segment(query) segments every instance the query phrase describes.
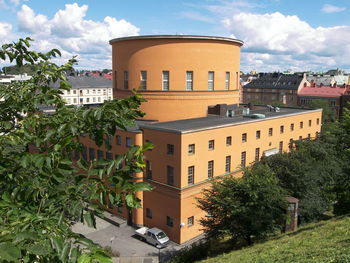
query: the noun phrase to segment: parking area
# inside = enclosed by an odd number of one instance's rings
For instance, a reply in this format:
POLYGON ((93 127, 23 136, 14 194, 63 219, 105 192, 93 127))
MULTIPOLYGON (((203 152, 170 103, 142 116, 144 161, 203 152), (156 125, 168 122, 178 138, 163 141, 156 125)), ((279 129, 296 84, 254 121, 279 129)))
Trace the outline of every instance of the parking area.
POLYGON ((149 244, 138 239, 135 235, 135 229, 131 227, 126 225, 119 227, 104 220, 100 218, 96 217, 96 229, 90 228, 85 225, 81 223, 77 223, 71 228, 74 232, 82 234, 88 238, 99 244, 103 247, 110 246, 114 252, 119 252, 121 257, 157 257, 158 259, 159 254, 162 262, 163 262, 172 257, 183 247, 171 242, 167 248, 159 249, 149 244))

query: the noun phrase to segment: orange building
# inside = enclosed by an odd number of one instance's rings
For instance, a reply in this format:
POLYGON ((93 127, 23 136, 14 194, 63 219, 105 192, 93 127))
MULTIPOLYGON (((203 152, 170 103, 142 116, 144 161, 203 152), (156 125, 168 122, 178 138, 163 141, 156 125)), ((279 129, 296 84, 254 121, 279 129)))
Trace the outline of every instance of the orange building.
MULTIPOLYGON (((121 38, 110 41, 113 51, 114 96, 118 98, 129 96, 132 88, 139 88, 139 92, 149 101, 142 104, 141 108, 146 114, 143 120, 137 120, 137 126, 126 131, 118 131, 110 143, 114 146, 110 152, 105 152, 104 147, 98 149, 86 136, 85 140, 90 159, 96 158, 97 149, 100 157, 111 158, 126 151, 131 144, 141 145, 148 140, 155 145, 154 149, 145 153, 147 166, 144 172, 136 175, 138 180, 143 180, 154 186, 154 191, 139 194, 143 208, 133 211, 133 223, 139 226, 158 227, 165 231, 172 240, 178 243, 183 243, 201 234, 199 219, 206 215, 197 207, 196 199, 214 177, 238 173, 242 167, 260 159, 264 155, 269 155, 282 151, 288 151, 290 141, 307 138, 314 138, 320 130, 322 111, 292 108, 250 108, 239 105, 239 71, 241 41, 229 38, 216 37, 175 35, 177 36, 145 36, 121 38)), ((122 217, 126 217, 126 210, 111 207, 111 212, 122 217)))

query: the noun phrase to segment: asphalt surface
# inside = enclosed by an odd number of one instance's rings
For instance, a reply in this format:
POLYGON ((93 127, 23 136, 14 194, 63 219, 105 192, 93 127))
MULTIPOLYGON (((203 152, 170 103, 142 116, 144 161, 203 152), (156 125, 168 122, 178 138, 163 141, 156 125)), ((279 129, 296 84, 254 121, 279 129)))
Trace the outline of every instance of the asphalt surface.
POLYGON ((183 247, 177 244, 171 242, 167 248, 159 249, 149 244, 138 239, 135 234, 135 229, 129 226, 123 226, 119 227, 112 224, 100 218, 96 217, 96 229, 87 227, 81 223, 77 223, 72 226, 72 230, 77 233, 80 233, 103 247, 110 246, 114 252, 119 252, 120 257, 160 257, 161 258, 161 262, 165 262, 172 257, 183 247))

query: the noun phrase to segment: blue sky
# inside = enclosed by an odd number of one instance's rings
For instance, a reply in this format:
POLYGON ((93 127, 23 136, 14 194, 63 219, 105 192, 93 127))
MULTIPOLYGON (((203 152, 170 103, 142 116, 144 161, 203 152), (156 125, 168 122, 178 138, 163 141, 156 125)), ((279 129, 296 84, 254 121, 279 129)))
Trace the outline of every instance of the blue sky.
POLYGON ((127 1, 115 0, 48 1, 36 0, 0 0, 0 43, 14 40, 20 37, 30 36, 35 39, 34 48, 43 51, 56 47, 63 51, 62 61, 78 54, 79 68, 98 69, 111 68, 111 49, 107 40, 117 37, 136 35, 163 34, 187 34, 225 36, 241 39, 245 42, 241 55, 241 69, 245 72, 255 69, 259 71, 310 70, 319 71, 338 67, 350 72, 350 0, 344 0, 230 0, 131 0, 127 1))

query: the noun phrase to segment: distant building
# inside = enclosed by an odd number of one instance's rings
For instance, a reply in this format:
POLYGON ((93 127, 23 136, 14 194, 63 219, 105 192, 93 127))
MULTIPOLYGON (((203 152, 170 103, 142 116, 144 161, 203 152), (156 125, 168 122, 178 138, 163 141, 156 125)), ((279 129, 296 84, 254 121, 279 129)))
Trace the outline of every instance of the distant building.
POLYGON ((2 84, 11 83, 13 81, 25 81, 31 79, 31 76, 26 74, 25 72, 25 74, 15 75, 0 75, 0 83, 2 84))
POLYGON ((331 108, 335 110, 338 117, 342 109, 340 109, 342 105, 341 100, 342 96, 346 94, 349 89, 349 87, 345 85, 339 86, 334 85, 332 86, 306 86, 302 88, 299 92, 299 105, 303 107, 307 107, 311 104, 313 100, 326 100, 331 108))
POLYGON ((336 81, 334 77, 335 76, 327 75, 310 75, 308 76, 307 77, 307 81, 311 84, 309 85, 314 87, 317 86, 332 86, 336 85, 336 81))
POLYGON ((243 102, 246 103, 252 102, 256 102, 264 104, 279 103, 286 105, 297 105, 297 96, 298 92, 307 82, 305 74, 298 74, 288 75, 281 73, 259 73, 259 77, 244 86, 243 87, 243 102))
MULTIPOLYGON (((67 77, 68 82, 72 85, 72 89, 68 91, 64 90, 62 96, 66 101, 68 105, 85 105, 102 104, 104 101, 113 100, 112 80, 103 77, 83 76, 76 77, 72 76, 67 77)), ((59 87, 58 83, 54 83, 53 87, 58 88, 59 87)))

